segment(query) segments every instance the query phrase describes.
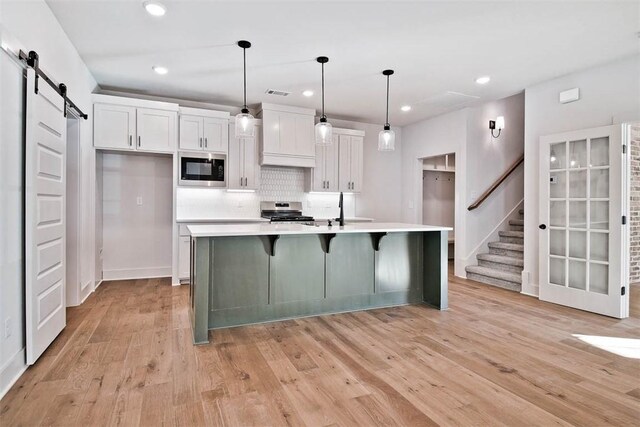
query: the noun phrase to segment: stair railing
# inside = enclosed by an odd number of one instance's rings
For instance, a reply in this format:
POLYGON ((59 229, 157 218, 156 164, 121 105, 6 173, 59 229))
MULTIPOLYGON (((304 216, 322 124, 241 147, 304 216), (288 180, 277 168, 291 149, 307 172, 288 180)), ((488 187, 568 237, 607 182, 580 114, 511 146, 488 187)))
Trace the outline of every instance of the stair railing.
POLYGON ((468 205, 468 210, 471 211, 475 209, 481 205, 514 171, 518 166, 524 162, 524 154, 516 161, 499 177, 494 182, 486 191, 469 206, 468 205))

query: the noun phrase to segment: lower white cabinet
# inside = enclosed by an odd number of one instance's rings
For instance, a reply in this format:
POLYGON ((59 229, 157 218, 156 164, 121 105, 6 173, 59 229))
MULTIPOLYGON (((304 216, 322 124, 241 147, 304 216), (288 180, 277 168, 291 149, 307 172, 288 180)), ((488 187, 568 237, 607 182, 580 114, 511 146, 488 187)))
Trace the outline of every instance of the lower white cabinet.
POLYGON ((186 280, 190 278, 190 236, 179 236, 178 272, 178 276, 180 280, 186 280))
POLYGON ((255 138, 235 138, 235 124, 230 122, 229 129, 229 145, 227 162, 228 166, 228 177, 227 188, 233 190, 257 190, 259 186, 259 177, 260 171, 258 147, 259 147, 260 129, 259 125, 256 125, 255 134, 255 138))

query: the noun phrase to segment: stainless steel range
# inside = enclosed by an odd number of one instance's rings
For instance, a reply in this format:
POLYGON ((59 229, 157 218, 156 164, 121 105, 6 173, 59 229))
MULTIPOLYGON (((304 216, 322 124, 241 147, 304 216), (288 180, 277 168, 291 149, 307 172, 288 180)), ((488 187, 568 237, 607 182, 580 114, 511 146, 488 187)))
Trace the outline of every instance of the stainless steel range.
POLYGON ((310 216, 306 216, 302 214, 302 202, 261 202, 260 205, 262 218, 269 218, 271 223, 292 223, 310 225, 314 225, 314 218, 310 216))

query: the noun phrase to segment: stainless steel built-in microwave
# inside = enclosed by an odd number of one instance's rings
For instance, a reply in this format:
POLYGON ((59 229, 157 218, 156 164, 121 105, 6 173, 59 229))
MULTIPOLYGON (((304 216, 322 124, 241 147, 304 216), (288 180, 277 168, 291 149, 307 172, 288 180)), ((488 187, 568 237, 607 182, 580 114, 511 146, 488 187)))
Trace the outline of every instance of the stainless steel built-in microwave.
POLYGON ((219 187, 226 187, 226 156, 219 154, 203 153, 181 152, 179 155, 179 185, 194 186, 219 187))

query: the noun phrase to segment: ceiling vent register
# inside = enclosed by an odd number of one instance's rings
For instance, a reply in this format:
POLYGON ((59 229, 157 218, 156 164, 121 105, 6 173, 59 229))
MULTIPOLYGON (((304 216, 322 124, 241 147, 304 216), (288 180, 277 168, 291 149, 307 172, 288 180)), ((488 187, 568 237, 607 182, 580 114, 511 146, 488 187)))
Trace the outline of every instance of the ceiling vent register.
POLYGON ((267 89, 265 92, 266 94, 278 96, 285 96, 285 97, 291 94, 291 92, 284 91, 271 89, 267 89))

